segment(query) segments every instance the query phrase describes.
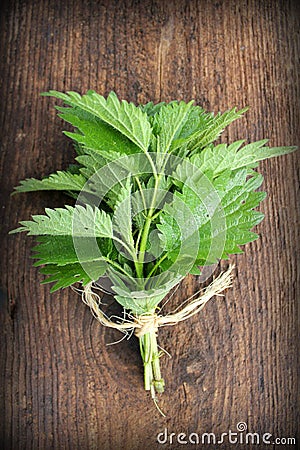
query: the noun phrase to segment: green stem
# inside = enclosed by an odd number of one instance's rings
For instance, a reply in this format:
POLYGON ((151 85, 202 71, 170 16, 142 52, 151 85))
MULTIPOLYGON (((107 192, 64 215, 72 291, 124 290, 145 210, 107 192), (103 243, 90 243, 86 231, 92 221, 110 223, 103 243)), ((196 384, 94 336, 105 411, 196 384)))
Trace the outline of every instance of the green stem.
POLYGON ((155 209, 155 205, 159 183, 160 181, 161 175, 156 175, 155 179, 155 183, 154 192, 150 207, 145 222, 143 229, 143 233, 142 233, 139 252, 138 261, 136 265, 137 276, 140 278, 143 276, 143 267, 145 254, 146 250, 147 242, 153 216, 155 209))
POLYGON ((152 355, 153 380, 154 387, 156 391, 156 392, 160 393, 164 392, 164 384, 165 384, 161 374, 159 358, 160 358, 160 354, 158 350, 157 339, 157 337, 155 332, 151 333, 153 334, 150 333, 150 343, 152 355))
POLYGON ((132 277, 124 268, 114 261, 106 257, 104 258, 106 262, 107 262, 111 265, 115 267, 120 271, 124 273, 128 278, 132 278, 132 277))
POLYGON ((147 277, 147 279, 149 279, 157 269, 162 262, 167 258, 168 254, 167 253, 163 255, 156 263, 150 272, 147 277))
MULTIPOLYGON (((113 238, 115 241, 120 243, 128 252, 131 256, 132 256, 136 271, 137 273, 139 269, 140 269, 136 254, 135 255, 135 250, 134 248, 132 249, 125 243, 120 239, 115 236, 113 238)), ((139 274, 138 277, 140 277, 139 274)))
POLYGON ((152 398, 155 398, 155 394, 164 392, 164 381, 161 375, 160 364, 159 362, 160 354, 158 350, 156 333, 154 330, 147 333, 139 338, 141 354, 143 360, 144 366, 144 386, 146 391, 151 391, 152 398))
POLYGON ((153 211, 154 210, 150 209, 147 218, 146 218, 141 239, 139 256, 138 258, 138 262, 143 265, 144 259, 147 243, 147 241, 151 224, 153 211))

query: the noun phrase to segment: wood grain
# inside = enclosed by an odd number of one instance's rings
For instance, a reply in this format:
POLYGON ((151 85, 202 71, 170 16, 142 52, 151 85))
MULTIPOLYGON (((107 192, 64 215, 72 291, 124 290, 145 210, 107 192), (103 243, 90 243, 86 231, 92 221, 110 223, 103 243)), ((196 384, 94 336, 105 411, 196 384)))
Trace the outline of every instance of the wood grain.
MULTIPOLYGON (((155 436, 167 427, 169 433, 235 432, 237 422, 244 421, 251 432, 272 433, 273 437, 297 437, 299 421, 297 383, 298 356, 299 236, 297 153, 262 163, 259 170, 265 177, 264 187, 268 195, 261 208, 267 217, 258 228, 260 239, 247 247, 244 254, 232 259, 237 266, 233 288, 223 297, 210 302, 201 316, 160 332, 160 345, 172 354, 172 359, 163 358, 162 367, 168 385, 160 405, 167 414, 165 419, 160 416, 143 390, 141 363, 135 338, 113 346, 105 345, 119 338, 117 333, 100 327, 75 293, 68 289, 49 296, 49 288, 38 285, 42 278, 31 265, 29 237, 6 235, 21 220, 48 207, 62 206, 64 194, 39 193, 9 197, 14 185, 26 177, 42 176, 67 166, 74 156, 71 145, 62 134, 63 123, 56 118, 52 100, 39 97, 39 93, 49 89, 85 91, 91 87, 104 95, 113 89, 121 97, 138 102, 193 98, 210 111, 223 111, 234 106, 251 108, 246 117, 230 127, 224 135, 224 141, 244 138, 251 141, 269 137, 272 146, 299 144, 299 9, 294 1, 194 1, 182 0, 172 1, 97 1, 11 0, 3 3, 1 13, 1 146, 0 163, 2 175, 1 201, 2 237, 1 276, 1 410, 0 433, 1 449, 115 449, 160 449, 155 436)), ((171 301, 175 305, 199 288, 198 277, 188 277, 171 301)), ((224 443, 220 448, 239 448, 224 443)), ((175 441, 169 448, 182 448, 175 441)), ((196 448, 190 443, 184 448, 196 448)))

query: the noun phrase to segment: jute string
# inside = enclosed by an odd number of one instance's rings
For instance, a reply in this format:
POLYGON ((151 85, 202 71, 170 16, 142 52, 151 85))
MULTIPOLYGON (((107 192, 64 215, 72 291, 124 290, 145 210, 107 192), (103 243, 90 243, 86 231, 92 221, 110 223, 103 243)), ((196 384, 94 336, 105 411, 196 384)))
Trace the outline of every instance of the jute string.
POLYGON ((116 329, 126 334, 132 332, 138 337, 140 337, 149 332, 157 332, 159 327, 173 325, 188 319, 202 310, 208 301, 215 296, 223 296, 222 292, 232 285, 232 273, 235 265, 230 265, 228 269, 217 277, 210 285, 199 292, 199 296, 190 301, 184 306, 178 308, 174 311, 165 315, 157 313, 150 314, 146 313, 138 316, 134 316, 129 314, 123 317, 118 317, 116 322, 112 320, 101 310, 101 297, 96 291, 92 283, 87 284, 82 291, 82 300, 90 308, 93 315, 102 325, 116 329))

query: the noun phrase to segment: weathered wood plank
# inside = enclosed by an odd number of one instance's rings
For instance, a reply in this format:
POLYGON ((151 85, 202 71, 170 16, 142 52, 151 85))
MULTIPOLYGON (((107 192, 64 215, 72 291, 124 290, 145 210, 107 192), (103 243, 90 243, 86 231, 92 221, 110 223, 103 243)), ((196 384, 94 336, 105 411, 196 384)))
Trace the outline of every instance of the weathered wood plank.
MULTIPOLYGON (((236 427, 237 422, 245 421, 250 431, 286 437, 296 435, 298 422, 296 382, 299 363, 297 356, 299 275, 296 264, 299 260, 297 154, 262 163, 260 170, 265 177, 264 187, 269 194, 261 209, 267 216, 258 229, 261 239, 247 246, 245 254, 233 259, 237 265, 234 285, 224 299, 217 299, 208 304, 202 315, 174 328, 160 330, 160 343, 173 357, 161 360, 168 386, 160 405, 168 417, 163 420, 143 391, 142 370, 135 338, 112 347, 105 344, 120 338, 115 332, 100 328, 74 291, 66 290, 50 296, 49 288, 38 285, 42 278, 31 265, 29 240, 21 236, 7 236, 8 230, 16 226, 17 220, 42 211, 45 206, 61 206, 64 196, 46 193, 22 195, 10 198, 10 193, 19 180, 31 176, 41 176, 68 165, 73 157, 72 146, 62 134, 62 122, 56 118, 51 99, 39 99, 39 93, 49 89, 86 91, 90 87, 106 95, 112 88, 120 96, 136 102, 194 98, 200 104, 212 111, 225 110, 232 106, 251 107, 245 118, 230 127, 223 140, 244 138, 248 141, 269 137, 271 145, 290 145, 299 143, 299 9, 296 2, 288 1, 158 1, 31 1, 8 1, 1 8, 1 58, 0 63, 2 104, 0 119, 2 136, 0 165, 3 176, 1 202, 2 221, 1 296, 1 409, 0 440, 4 449, 152 449, 161 447, 156 441, 156 435, 166 427, 170 433, 213 432, 218 435, 236 427)), ((172 304, 176 304, 196 290, 200 284, 196 278, 189 277, 173 297, 172 304)), ((181 448, 181 444, 173 444, 172 448, 181 448)))

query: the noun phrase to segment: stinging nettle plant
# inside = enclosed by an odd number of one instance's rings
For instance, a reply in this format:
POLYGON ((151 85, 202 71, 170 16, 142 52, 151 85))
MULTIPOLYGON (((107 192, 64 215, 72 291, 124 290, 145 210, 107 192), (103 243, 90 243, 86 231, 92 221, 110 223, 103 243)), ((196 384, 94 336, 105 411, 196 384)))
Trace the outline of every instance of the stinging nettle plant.
POLYGON ((77 154, 76 163, 65 171, 59 171, 41 180, 27 179, 14 189, 16 193, 43 190, 62 190, 72 197, 73 206, 45 210, 45 215, 32 215, 32 220, 20 222, 21 226, 10 233, 23 232, 37 236, 37 245, 34 249, 35 266, 45 266, 39 271, 50 276, 42 283, 55 282, 50 292, 78 283, 82 285, 82 297, 100 323, 117 329, 129 336, 133 331, 138 338, 144 366, 144 385, 156 402, 156 393, 163 393, 164 387, 159 361, 162 352, 157 343, 157 333, 160 326, 173 325, 199 312, 211 297, 221 294, 232 282, 232 266, 224 273, 220 275, 205 289, 180 305, 171 313, 162 316, 161 302, 176 285, 188 274, 200 275, 200 267, 213 265, 233 254, 243 253, 239 246, 257 239, 258 235, 250 230, 263 219, 263 214, 255 209, 265 197, 265 192, 257 191, 264 179, 255 169, 260 160, 293 152, 297 147, 266 147, 267 139, 247 144, 242 140, 228 144, 214 144, 226 126, 241 117, 247 108, 238 111, 234 108, 218 115, 206 112, 192 102, 174 101, 167 103, 137 105, 119 100, 113 91, 106 99, 92 90, 82 96, 75 92, 64 93, 50 91, 41 95, 51 96, 63 101, 66 106, 57 106, 59 116, 74 127, 74 132, 63 132, 74 141, 77 154), (109 292, 124 309, 122 318, 108 318, 101 308, 101 292, 109 292))

